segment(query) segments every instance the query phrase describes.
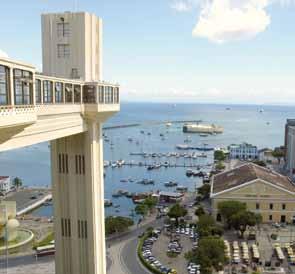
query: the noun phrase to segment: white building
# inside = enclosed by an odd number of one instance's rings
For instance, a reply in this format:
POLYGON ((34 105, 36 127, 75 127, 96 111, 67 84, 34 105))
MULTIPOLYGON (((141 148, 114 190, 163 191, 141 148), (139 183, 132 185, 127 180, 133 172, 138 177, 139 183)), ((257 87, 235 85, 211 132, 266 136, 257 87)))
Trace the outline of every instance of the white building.
POLYGON ((12 185, 11 184, 11 178, 8 176, 0 176, 0 191, 3 195, 4 194, 8 193, 11 189, 12 185))
POLYGON ((230 158, 233 159, 247 160, 251 160, 258 159, 258 151, 257 147, 247 143, 243 143, 238 145, 234 144, 230 145, 228 148, 230 154, 230 158))

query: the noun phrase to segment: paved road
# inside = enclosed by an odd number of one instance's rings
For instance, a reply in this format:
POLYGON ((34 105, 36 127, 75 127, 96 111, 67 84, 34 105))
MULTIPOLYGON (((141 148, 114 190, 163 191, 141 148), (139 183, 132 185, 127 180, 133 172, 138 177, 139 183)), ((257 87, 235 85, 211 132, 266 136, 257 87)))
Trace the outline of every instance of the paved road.
MULTIPOLYGON (((107 274, 117 274, 117 270, 112 269, 112 265, 114 264, 113 260, 117 260, 116 263, 121 269, 122 273, 131 274, 150 274, 141 264, 137 258, 136 249, 138 239, 138 235, 145 231, 149 226, 155 227, 159 227, 163 225, 163 220, 155 220, 153 221, 141 226, 138 228, 117 238, 107 242, 107 246, 112 247, 120 243, 120 250, 115 250, 115 259, 110 253, 111 249, 107 247, 107 274)), ((8 273, 10 274, 18 268, 20 272, 14 272, 17 273, 26 273, 21 271, 22 268, 25 271, 25 269, 30 268, 38 268, 42 265, 46 269, 46 273, 54 273, 54 256, 48 256, 40 258, 36 260, 35 256, 31 254, 27 255, 19 256, 9 256, 8 265, 9 269, 8 273)), ((6 261, 5 256, 1 256, 0 261, 0 274, 6 273, 6 261)))
POLYGON ((120 268, 121 273, 128 274, 150 274, 150 272, 143 267, 141 263, 137 257, 137 248, 138 236, 143 232, 149 227, 159 227, 163 226, 163 219, 159 219, 151 222, 147 224, 142 226, 126 235, 118 238, 112 241, 110 250, 113 253, 109 255, 113 258, 108 260, 112 264, 108 266, 107 274, 118 274, 120 268))

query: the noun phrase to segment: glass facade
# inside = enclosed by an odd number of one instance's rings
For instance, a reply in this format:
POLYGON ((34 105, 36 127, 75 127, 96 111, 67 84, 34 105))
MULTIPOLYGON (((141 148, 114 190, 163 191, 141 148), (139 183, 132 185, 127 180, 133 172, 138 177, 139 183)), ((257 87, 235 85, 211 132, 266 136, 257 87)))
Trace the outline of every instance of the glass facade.
POLYGON ((53 101, 53 85, 52 81, 45 80, 44 82, 43 80, 43 103, 52 103, 53 101))
POLYGON ((105 88, 105 92, 104 103, 109 104, 113 102, 113 88, 108 86, 106 87, 105 88))
POLYGON ((32 104, 33 85, 32 84, 32 73, 28 71, 18 69, 14 69, 14 89, 15 105, 27 105, 32 104))
POLYGON ((66 103, 72 103, 73 101, 73 85, 71 84, 65 84, 65 99, 66 103))
POLYGON ((63 101, 63 83, 59 82, 56 82, 55 85, 55 102, 58 103, 62 103, 63 101))
POLYGON ((35 85, 35 99, 37 104, 40 104, 41 102, 41 97, 42 99, 41 93, 42 95, 41 90, 41 80, 37 79, 36 78, 35 85))
POLYGON ((96 94, 95 96, 96 90, 96 86, 90 85, 87 85, 83 86, 83 103, 95 103, 96 101, 96 94))
POLYGON ((98 95, 99 99, 99 103, 102 104, 104 103, 104 86, 99 86, 99 97, 98 95))
POLYGON ((8 105, 9 103, 9 68, 4 66, 1 66, 0 64, 0 105, 8 105))
POLYGON ((74 103, 81 103, 81 86, 79 85, 75 85, 74 88, 74 103))

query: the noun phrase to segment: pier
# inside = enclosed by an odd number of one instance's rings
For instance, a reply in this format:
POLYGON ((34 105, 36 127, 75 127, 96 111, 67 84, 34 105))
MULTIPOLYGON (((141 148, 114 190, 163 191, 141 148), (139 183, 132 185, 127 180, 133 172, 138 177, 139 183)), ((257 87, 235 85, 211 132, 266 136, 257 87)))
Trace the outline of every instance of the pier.
POLYGON ((127 124, 119 125, 109 126, 103 127, 103 130, 107 130, 123 128, 135 127, 144 126, 160 125, 164 125, 168 123, 174 124, 189 123, 200 123, 203 121, 201 120, 175 120, 173 121, 163 121, 159 122, 153 121, 145 123, 139 123, 127 124))
POLYGON ((3 199, 6 201, 15 201, 16 203, 17 216, 20 216, 32 211, 37 208, 41 206, 52 199, 52 194, 50 189, 40 188, 22 188, 20 190, 8 193, 7 196, 3 199))

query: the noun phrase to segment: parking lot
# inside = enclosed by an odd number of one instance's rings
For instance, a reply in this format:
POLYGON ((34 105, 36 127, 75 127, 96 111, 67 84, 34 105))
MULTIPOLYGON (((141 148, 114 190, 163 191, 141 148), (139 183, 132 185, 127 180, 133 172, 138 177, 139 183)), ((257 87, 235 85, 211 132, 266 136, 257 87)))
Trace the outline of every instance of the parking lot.
POLYGON ((195 227, 184 227, 186 226, 176 228, 171 231, 166 229, 164 229, 159 233, 157 237, 152 237, 146 242, 144 255, 147 261, 151 262, 151 265, 159 269, 164 273, 169 273, 168 270, 175 270, 179 274, 199 274, 199 266, 192 264, 188 265, 188 263, 184 256, 186 252, 192 250, 192 248, 197 247, 198 239, 198 235, 195 227))

